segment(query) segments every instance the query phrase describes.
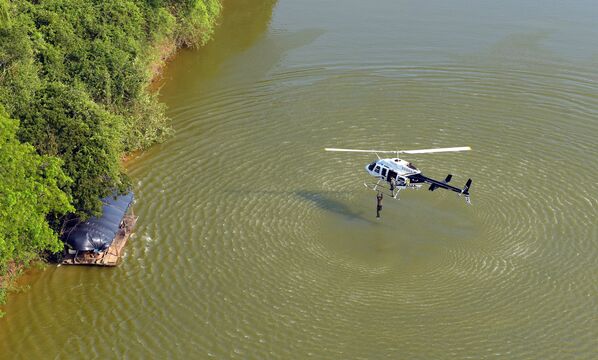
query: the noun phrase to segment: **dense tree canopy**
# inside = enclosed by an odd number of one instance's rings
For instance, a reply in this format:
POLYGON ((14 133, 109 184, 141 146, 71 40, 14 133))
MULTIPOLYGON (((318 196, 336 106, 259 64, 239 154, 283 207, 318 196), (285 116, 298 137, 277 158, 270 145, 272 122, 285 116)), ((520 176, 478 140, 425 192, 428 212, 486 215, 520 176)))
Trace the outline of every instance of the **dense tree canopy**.
POLYGON ((97 200, 106 195, 106 190, 124 186, 118 162, 122 149, 121 135, 124 124, 122 118, 108 112, 89 99, 86 92, 81 89, 69 87, 60 82, 46 82, 28 107, 17 112, 21 122, 20 139, 30 143, 41 153, 59 157, 66 160, 63 166, 65 172, 74 181, 64 189, 72 198, 75 208, 97 213, 101 209, 97 200))
POLYGON ((24 0, 0 0, 0 104, 4 105, 10 116, 21 121, 19 140, 33 144, 40 154, 56 156, 62 159, 65 172, 74 181, 63 189, 73 198, 73 204, 80 215, 96 215, 101 208, 99 199, 116 189, 126 186, 126 178, 119 167, 119 159, 123 152, 144 148, 161 141, 171 132, 164 111, 164 107, 148 89, 152 76, 149 65, 159 57, 160 43, 169 43, 185 46, 199 46, 208 39, 220 9, 218 0, 132 0, 110 1, 82 0, 46 0, 41 2, 24 0))
POLYGON ((74 210, 69 202, 70 197, 59 188, 70 183, 70 179, 65 175, 61 168, 62 161, 55 157, 38 155, 34 147, 28 144, 20 143, 16 137, 18 121, 9 119, 2 108, 0 108, 0 179, 0 246, 0 272, 4 269, 8 261, 12 260, 21 261, 26 260, 41 250, 47 250, 56 251, 62 249, 62 244, 48 224, 46 217, 49 213, 62 214, 74 210))

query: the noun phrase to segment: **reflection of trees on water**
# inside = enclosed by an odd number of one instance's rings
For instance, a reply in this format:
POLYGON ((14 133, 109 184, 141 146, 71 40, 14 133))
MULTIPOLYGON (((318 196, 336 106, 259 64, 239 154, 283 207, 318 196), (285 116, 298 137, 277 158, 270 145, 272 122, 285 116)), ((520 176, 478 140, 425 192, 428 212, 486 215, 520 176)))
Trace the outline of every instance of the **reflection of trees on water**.
POLYGON ((267 30, 271 19, 273 10, 276 0, 240 0, 225 3, 219 27, 217 29, 214 39, 217 40, 222 37, 226 39, 232 51, 239 52, 251 46, 256 39, 267 30))
MULTIPOLYGON (((218 69, 227 59, 249 48, 268 28, 276 0, 241 0, 226 2, 223 6, 223 10, 219 19, 212 39, 204 46, 195 50, 182 50, 175 60, 173 65, 166 70, 170 73, 167 77, 181 78, 177 73, 182 72, 186 73, 193 68, 193 77, 205 79, 217 74, 218 69)), ((177 92, 181 92, 180 86, 185 84, 177 80, 177 92)), ((168 87, 168 81, 164 84, 168 87)))

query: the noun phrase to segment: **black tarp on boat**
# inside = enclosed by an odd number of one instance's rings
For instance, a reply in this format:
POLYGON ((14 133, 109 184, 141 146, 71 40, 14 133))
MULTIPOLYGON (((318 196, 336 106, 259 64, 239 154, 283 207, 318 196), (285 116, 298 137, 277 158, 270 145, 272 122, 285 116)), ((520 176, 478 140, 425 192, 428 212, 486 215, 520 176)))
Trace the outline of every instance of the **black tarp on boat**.
POLYGON ((133 193, 130 192, 124 195, 110 196, 102 199, 103 205, 103 212, 101 217, 93 217, 83 222, 77 224, 65 232, 63 239, 69 246, 75 250, 82 251, 94 251, 98 252, 105 251, 112 243, 119 229, 122 220, 133 200, 133 193))

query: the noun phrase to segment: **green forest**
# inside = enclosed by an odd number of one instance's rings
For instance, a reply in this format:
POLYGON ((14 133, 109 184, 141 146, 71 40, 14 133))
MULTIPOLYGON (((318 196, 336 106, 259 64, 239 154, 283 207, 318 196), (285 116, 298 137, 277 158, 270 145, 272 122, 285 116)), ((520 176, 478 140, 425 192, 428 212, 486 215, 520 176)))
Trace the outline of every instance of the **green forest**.
POLYGON ((0 304, 3 300, 11 271, 43 254, 54 253, 62 249, 59 233, 62 218, 70 213, 83 218, 101 213, 101 198, 117 190, 122 191, 129 187, 129 181, 122 168, 121 159, 126 153, 145 148, 163 140, 172 132, 165 109, 149 86, 166 53, 180 47, 197 47, 209 40, 221 9, 219 0, 126 0, 112 1, 90 0, 0 0, 0 304))

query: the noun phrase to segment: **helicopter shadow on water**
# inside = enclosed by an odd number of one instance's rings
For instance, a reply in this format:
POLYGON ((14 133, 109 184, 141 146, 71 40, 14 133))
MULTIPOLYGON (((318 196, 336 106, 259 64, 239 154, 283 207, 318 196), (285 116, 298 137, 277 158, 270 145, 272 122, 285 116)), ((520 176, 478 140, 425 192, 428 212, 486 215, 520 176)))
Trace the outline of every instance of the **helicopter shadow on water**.
MULTIPOLYGON (((344 203, 325 194, 343 194, 347 192, 335 191, 328 191, 318 192, 312 191, 300 190, 293 193, 297 196, 314 204, 319 208, 342 216, 347 220, 353 221, 354 220, 358 220, 373 224, 377 222, 365 216, 363 212, 358 212, 353 210, 344 203)), ((376 209, 372 209, 373 212, 376 209)))
MULTIPOLYGON (((348 193, 345 191, 322 191, 304 190, 286 191, 264 190, 254 190, 250 191, 236 190, 234 192, 246 194, 279 195, 294 196, 312 204, 321 209, 341 216, 348 221, 361 221, 370 224, 377 224, 378 222, 374 221, 366 216, 363 212, 359 212, 352 209, 347 205, 333 197, 348 193)), ((374 206, 371 211, 375 212, 374 206)))

